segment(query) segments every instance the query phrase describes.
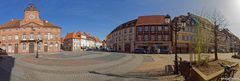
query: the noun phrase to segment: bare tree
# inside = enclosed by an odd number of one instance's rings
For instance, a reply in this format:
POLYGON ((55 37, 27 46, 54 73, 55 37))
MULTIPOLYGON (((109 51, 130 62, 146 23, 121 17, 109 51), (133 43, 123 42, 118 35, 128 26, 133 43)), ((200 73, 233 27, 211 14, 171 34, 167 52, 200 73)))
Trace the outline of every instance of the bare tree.
POLYGON ((213 30, 214 34, 214 52, 215 60, 218 60, 218 53, 217 55, 218 49, 218 34, 220 30, 220 27, 222 29, 226 27, 227 25, 228 27, 228 24, 226 18, 224 18, 224 17, 220 11, 216 10, 214 10, 211 15, 210 13, 207 18, 213 23, 213 27, 214 31, 213 30))
POLYGON ((216 9, 211 11, 207 11, 204 9, 200 10, 202 11, 195 13, 197 14, 208 19, 213 25, 212 27, 213 31, 210 32, 213 32, 214 36, 213 34, 214 42, 214 52, 215 60, 218 60, 218 52, 217 54, 218 50, 218 37, 220 30, 226 27, 227 25, 228 27, 228 23, 226 19, 220 11, 216 9))

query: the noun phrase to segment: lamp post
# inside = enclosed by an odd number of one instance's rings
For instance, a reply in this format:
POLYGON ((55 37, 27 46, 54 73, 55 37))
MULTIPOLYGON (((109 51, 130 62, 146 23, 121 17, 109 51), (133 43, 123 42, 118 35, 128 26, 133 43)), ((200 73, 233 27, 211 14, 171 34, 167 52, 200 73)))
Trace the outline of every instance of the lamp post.
POLYGON ((37 47, 36 58, 38 58, 38 52, 40 40, 38 38, 36 42, 37 43, 37 47))
MULTIPOLYGON (((178 62, 177 47, 177 39, 178 37, 177 32, 179 32, 182 28, 183 30, 186 25, 185 20, 179 17, 180 18, 175 18, 177 19, 172 21, 174 22, 170 24, 172 32, 174 32, 175 38, 174 36, 175 41, 174 42, 174 47, 175 59, 174 63, 175 65, 174 69, 175 68, 174 74, 179 74, 179 67, 178 62)), ((173 34, 172 37, 173 39, 173 34)))

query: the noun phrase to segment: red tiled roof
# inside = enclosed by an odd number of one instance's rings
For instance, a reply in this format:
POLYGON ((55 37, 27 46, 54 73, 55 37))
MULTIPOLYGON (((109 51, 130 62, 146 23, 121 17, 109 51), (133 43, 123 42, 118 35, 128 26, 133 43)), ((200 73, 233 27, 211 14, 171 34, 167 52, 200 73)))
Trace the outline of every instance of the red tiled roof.
POLYGON ((20 25, 20 21, 22 20, 12 20, 0 26, 3 27, 19 27, 20 25))
POLYGON ((65 37, 64 40, 72 39, 76 38, 74 39, 81 39, 81 35, 87 36, 86 37, 87 40, 91 40, 97 42, 101 42, 101 41, 98 37, 92 36, 91 35, 84 32, 70 32, 72 33, 68 33, 65 37))
MULTIPOLYGON (((5 28, 16 27, 20 27, 20 24, 21 20, 12 20, 0 26, 0 28, 5 28)), ((45 27, 56 27, 61 28, 57 26, 56 26, 49 22, 44 20, 43 25, 45 27)))
POLYGON ((70 32, 72 33, 68 33, 65 37, 64 40, 72 39, 75 38, 80 39, 82 34, 82 32, 78 32, 74 33, 76 32, 70 32))
POLYGON ((155 25, 166 24, 165 19, 165 15, 153 15, 151 16, 139 16, 137 20, 137 25, 136 23, 137 26, 142 25, 155 25))

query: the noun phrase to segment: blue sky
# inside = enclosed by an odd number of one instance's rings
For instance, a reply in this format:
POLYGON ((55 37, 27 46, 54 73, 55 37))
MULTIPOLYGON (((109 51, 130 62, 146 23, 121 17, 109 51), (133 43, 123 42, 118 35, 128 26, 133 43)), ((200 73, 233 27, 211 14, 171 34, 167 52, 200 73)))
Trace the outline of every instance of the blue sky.
POLYGON ((3 24, 12 19, 23 19, 23 11, 28 5, 30 1, 34 1, 33 2, 40 12, 41 19, 47 20, 61 27, 62 27, 62 36, 65 36, 67 32, 83 31, 99 37, 103 40, 107 34, 120 24, 130 20, 135 19, 139 16, 144 15, 156 15, 169 14, 174 17, 175 16, 183 14, 190 12, 196 13, 202 9, 212 9, 217 8, 224 13, 222 14, 226 16, 230 23, 229 29, 238 36, 240 36, 240 33, 236 30, 239 30, 238 26, 240 25, 238 20, 240 19, 238 15, 240 6, 239 0, 231 0, 231 2, 227 0, 210 0, 212 1, 206 0, 9 0, 5 1, 1 0, 0 7, 0 24, 3 24))

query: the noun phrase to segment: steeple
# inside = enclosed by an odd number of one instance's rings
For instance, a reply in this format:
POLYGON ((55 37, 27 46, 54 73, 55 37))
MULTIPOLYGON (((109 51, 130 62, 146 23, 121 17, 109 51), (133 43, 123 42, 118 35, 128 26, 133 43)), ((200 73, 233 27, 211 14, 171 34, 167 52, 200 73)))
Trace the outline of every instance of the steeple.
POLYGON ((37 9, 32 2, 30 2, 27 8, 26 7, 24 11, 39 11, 37 9))

